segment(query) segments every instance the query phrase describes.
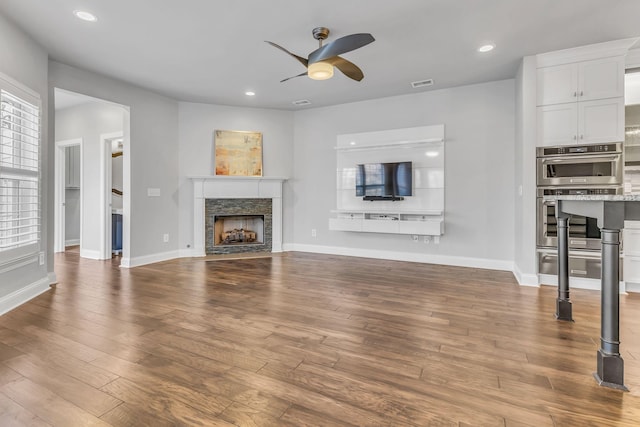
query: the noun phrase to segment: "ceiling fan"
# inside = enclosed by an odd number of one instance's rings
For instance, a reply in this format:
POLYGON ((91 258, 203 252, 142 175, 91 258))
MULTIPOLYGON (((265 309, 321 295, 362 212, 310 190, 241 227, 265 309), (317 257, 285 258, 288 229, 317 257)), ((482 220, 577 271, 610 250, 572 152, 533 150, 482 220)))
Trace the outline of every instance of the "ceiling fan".
POLYGON ((285 52, 296 59, 307 68, 307 71, 298 75, 287 78, 280 82, 284 82, 293 78, 308 75, 311 79, 318 80, 324 80, 333 77, 333 67, 337 68, 346 76, 354 80, 359 81, 363 79, 364 75, 361 69, 351 62, 339 56, 340 55, 362 47, 374 41, 374 37, 368 33, 361 33, 353 34, 339 38, 323 46, 323 41, 328 37, 330 30, 325 27, 318 27, 313 29, 312 33, 314 38, 319 41, 319 48, 310 53, 307 58, 296 55, 290 52, 286 49, 270 41, 265 42, 285 52))

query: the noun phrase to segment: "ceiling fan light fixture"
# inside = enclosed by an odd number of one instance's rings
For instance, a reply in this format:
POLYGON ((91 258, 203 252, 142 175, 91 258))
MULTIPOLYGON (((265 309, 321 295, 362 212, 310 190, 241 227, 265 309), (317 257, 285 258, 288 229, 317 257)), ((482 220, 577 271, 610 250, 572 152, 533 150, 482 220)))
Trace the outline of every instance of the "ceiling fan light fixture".
POLYGON ((333 76, 334 72, 333 66, 331 64, 324 62, 316 62, 308 65, 308 75, 311 79, 318 80, 324 80, 329 79, 333 76))

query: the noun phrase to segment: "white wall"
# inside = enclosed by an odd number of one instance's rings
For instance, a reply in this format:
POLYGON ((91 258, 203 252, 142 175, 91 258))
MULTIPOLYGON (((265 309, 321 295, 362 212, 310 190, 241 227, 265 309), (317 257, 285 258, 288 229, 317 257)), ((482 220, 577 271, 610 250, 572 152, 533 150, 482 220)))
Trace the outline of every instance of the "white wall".
MULTIPOLYGON (((193 245, 193 189, 189 176, 209 176, 214 174, 213 161, 213 130, 238 130, 263 132, 263 175, 269 177, 278 177, 293 178, 293 153, 294 149, 293 128, 293 113, 288 111, 223 106, 193 103, 179 103, 180 167, 180 248, 184 255, 188 255, 193 245)), ((295 196, 291 192, 291 180, 284 183, 283 206, 283 242, 290 242, 294 239, 291 226, 293 222, 292 202, 295 196)))
POLYGON ((100 221, 101 191, 100 187, 101 171, 101 134, 109 133, 122 132, 124 127, 124 115, 125 111, 122 106, 101 102, 94 102, 56 111, 55 122, 56 141, 60 141, 83 138, 82 155, 83 173, 81 189, 84 207, 83 217, 82 244, 81 253, 90 254, 94 257, 99 256, 101 236, 104 232, 101 227, 100 221))
MULTIPOLYGON (((130 84, 50 60, 49 67, 50 90, 58 88, 91 96, 127 106, 130 110, 129 124, 125 116, 124 137, 124 170, 130 170, 130 177, 125 171, 123 204, 125 212, 123 230, 129 230, 130 240, 124 239, 123 246, 126 257, 122 261, 123 266, 132 266, 177 257, 178 244, 178 102, 130 84), (160 197, 148 197, 148 188, 160 189, 160 197), (163 242, 163 234, 169 234, 170 242, 163 242)), ((53 174, 48 178, 53 182, 53 174)))
POLYGON ((532 55, 524 58, 520 65, 516 79, 516 111, 517 115, 515 169, 516 173, 514 185, 512 189, 515 201, 514 256, 514 272, 520 284, 534 286, 538 285, 536 249, 536 171, 535 167, 536 151, 536 80, 537 76, 536 59, 532 55))
POLYGON ((4 272, 0 273, 0 313, 34 296, 48 288, 47 272, 53 272, 53 233, 52 224, 45 220, 52 212, 52 198, 47 198, 47 193, 52 195, 53 185, 46 178, 52 166, 49 156, 53 151, 48 149, 47 131, 48 92, 47 83, 47 65, 48 57, 46 51, 30 38, 20 29, 0 14, 0 72, 36 92, 40 95, 42 103, 42 143, 41 148, 42 170, 41 186, 43 195, 41 201, 42 231, 41 250, 46 252, 46 258, 45 265, 41 266, 36 262, 4 272))
POLYGON ((514 240, 514 199, 513 194, 515 134, 515 80, 505 80, 496 82, 421 93, 296 112, 294 126, 294 200, 293 249, 327 252, 389 256, 408 259, 511 269, 513 264, 514 240), (336 136, 341 134, 431 125, 445 124, 446 151, 445 232, 439 245, 415 243, 410 236, 328 231, 329 210, 336 209, 336 136), (317 238, 311 237, 311 229, 317 229, 317 238))

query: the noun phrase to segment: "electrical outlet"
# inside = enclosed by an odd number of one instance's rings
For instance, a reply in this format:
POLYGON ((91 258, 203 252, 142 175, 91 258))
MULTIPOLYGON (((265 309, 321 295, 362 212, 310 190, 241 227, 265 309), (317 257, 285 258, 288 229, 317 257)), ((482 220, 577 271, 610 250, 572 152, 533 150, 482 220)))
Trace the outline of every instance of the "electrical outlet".
POLYGON ((414 242, 418 242, 419 240, 419 236, 417 235, 413 235, 412 238, 414 242))
POLYGON ((311 229, 311 236, 313 237, 317 237, 317 230, 315 229, 311 229))
POLYGON ((438 236, 434 236, 433 240, 434 242, 434 244, 439 244, 440 242, 440 237, 438 236))
POLYGON ((45 261, 45 254, 44 252, 40 252, 39 255, 39 265, 44 265, 45 261))
POLYGON ((431 236, 424 236, 424 242, 425 244, 429 244, 431 241, 431 236))
POLYGON ((169 242, 169 234, 164 234, 163 236, 163 240, 165 243, 169 242))

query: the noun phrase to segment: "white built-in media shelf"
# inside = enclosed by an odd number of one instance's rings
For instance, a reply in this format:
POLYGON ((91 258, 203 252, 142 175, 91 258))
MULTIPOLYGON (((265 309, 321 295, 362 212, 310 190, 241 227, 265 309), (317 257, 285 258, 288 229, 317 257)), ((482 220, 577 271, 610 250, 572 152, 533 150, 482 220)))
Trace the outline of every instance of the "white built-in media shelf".
POLYGON ((445 138, 444 125, 427 126, 359 133, 338 135, 336 148, 336 210, 331 211, 329 219, 329 230, 340 231, 418 235, 425 236, 440 236, 444 234, 445 188, 445 138), (412 162, 412 195, 393 200, 393 198, 372 200, 356 195, 357 165, 371 163, 384 163, 387 162, 412 162))
POLYGON ((401 212, 383 211, 365 211, 335 210, 331 213, 336 216, 329 219, 329 229, 337 231, 348 231, 382 233, 439 236, 443 234, 444 228, 443 211, 405 211, 401 212))

